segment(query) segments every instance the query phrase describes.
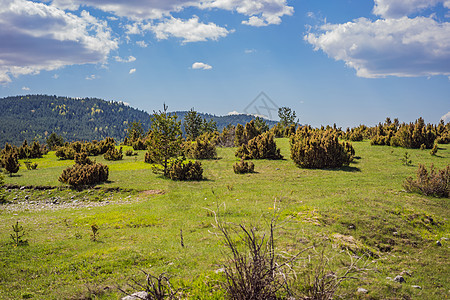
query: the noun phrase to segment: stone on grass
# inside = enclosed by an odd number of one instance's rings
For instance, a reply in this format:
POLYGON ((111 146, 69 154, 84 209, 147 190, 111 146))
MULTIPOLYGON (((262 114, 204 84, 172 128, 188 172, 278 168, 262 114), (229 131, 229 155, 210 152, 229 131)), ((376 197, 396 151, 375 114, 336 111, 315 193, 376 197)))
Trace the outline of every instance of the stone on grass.
POLYGON ((406 282, 406 281, 403 276, 399 275, 395 277, 394 280, 396 282, 397 282, 401 283, 406 282))
POLYGON ((142 292, 137 292, 122 298, 120 299, 123 300, 134 300, 147 299, 148 295, 148 293, 144 291, 140 291, 142 292))
POLYGON ((368 293, 368 290, 367 290, 363 288, 358 288, 357 291, 357 293, 361 293, 365 294, 368 293))

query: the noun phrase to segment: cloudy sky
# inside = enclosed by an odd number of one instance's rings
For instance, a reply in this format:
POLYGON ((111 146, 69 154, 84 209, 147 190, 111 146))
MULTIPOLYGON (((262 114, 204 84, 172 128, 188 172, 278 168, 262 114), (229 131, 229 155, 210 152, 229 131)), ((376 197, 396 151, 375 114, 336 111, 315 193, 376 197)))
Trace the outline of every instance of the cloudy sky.
POLYGON ((127 102, 133 107, 151 112, 162 108, 164 102, 173 110, 187 110, 193 107, 199 111, 222 115, 232 112, 257 113, 275 118, 274 109, 278 106, 288 106, 295 110, 301 122, 317 126, 336 123, 340 126, 373 125, 389 116, 409 123, 421 116, 428 122, 436 123, 443 117, 450 122, 450 0, 187 0, 46 0, 38 1, 16 0, 0 0, 0 97, 27 94, 45 94, 78 97, 92 97, 127 102))

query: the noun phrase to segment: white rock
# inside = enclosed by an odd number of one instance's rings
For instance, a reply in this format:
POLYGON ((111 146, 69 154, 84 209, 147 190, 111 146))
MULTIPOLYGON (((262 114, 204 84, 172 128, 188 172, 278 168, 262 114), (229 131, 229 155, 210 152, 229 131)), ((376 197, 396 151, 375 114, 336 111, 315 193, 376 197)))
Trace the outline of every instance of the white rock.
POLYGON ((121 300, 134 300, 147 299, 148 295, 148 293, 144 291, 140 291, 142 292, 138 292, 134 293, 131 295, 121 298, 121 300))
POLYGON ((368 293, 368 290, 367 290, 363 288, 358 288, 357 291, 357 293, 364 293, 364 294, 368 293))

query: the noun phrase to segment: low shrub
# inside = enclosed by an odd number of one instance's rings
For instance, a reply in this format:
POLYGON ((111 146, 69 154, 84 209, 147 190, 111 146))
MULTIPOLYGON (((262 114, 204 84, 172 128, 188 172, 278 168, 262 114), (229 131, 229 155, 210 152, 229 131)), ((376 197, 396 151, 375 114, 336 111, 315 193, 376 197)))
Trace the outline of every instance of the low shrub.
POLYGON ((115 148, 110 148, 104 155, 104 159, 106 160, 113 161, 122 160, 123 158, 123 154, 122 147, 118 150, 114 147, 115 148))
POLYGON ((185 148, 185 154, 188 158, 195 159, 212 159, 217 158, 217 152, 216 147, 214 142, 210 141, 207 137, 202 135, 202 136, 193 141, 194 142, 186 141, 184 148, 185 148))
POLYGON ((236 157, 240 157, 244 159, 282 159, 283 157, 280 153, 280 149, 276 145, 273 133, 267 132, 258 136, 257 136, 249 141, 248 144, 244 144, 238 148, 235 154, 236 157))
POLYGON ((64 170, 58 180, 63 183, 65 183, 75 187, 78 187, 87 185, 91 185, 102 182, 107 181, 109 174, 109 170, 108 166, 98 163, 94 163, 88 158, 86 153, 75 154, 75 165, 64 170))
POLYGON ((350 143, 346 142, 339 142, 337 133, 335 131, 327 130, 313 130, 307 126, 298 130, 295 135, 291 137, 290 141, 291 147, 291 157, 297 166, 304 168, 337 168, 348 165, 352 161, 355 154, 354 149, 350 143))
POLYGON ((139 139, 131 143, 131 147, 132 146, 134 150, 147 150, 147 146, 145 142, 145 141, 140 138, 139 139))
POLYGON ((447 198, 449 197, 450 177, 450 165, 447 165, 447 167, 441 170, 435 169, 433 165, 430 166, 429 172, 424 165, 420 164, 416 174, 416 180, 411 177, 407 178, 403 184, 406 191, 420 193, 427 196, 445 197, 447 198))
POLYGON ((15 152, 9 152, 2 155, 1 160, 1 164, 4 169, 12 176, 13 173, 17 173, 19 171, 20 165, 19 161, 18 160, 18 154, 15 152))
POLYGON ((181 160, 177 160, 170 165, 169 170, 168 177, 173 180, 183 181, 187 181, 202 180, 203 178, 203 168, 201 167, 201 163, 197 161, 193 162, 190 161, 186 163, 186 162, 181 160))
POLYGON ((74 157, 76 153, 76 151, 71 147, 63 146, 65 147, 60 147, 56 150, 55 154, 60 160, 64 160, 68 159, 70 160, 74 159, 74 157))
POLYGON ((254 164, 251 162, 245 162, 244 159, 241 159, 241 161, 233 165, 233 167, 234 173, 238 174, 253 173, 254 171, 254 164))
POLYGON ((138 154, 139 153, 132 151, 134 150, 129 149, 125 151, 125 155, 128 156, 137 156, 138 154))

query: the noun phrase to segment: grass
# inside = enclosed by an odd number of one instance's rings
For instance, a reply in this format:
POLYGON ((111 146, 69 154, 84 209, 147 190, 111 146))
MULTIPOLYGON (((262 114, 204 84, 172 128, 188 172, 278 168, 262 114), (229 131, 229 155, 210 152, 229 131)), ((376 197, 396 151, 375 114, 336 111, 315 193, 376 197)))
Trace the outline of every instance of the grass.
MULTIPOLYGON (((214 227, 214 216, 209 210, 219 211, 225 221, 254 225, 262 230, 275 211, 279 212, 280 221, 289 220, 289 230, 282 230, 278 236, 279 250, 294 251, 317 242, 328 241, 331 255, 338 255, 337 263, 345 256, 340 249, 348 249, 358 256, 367 251, 373 254, 373 271, 357 280, 346 283, 341 292, 349 298, 389 298, 444 299, 449 297, 449 240, 441 239, 443 246, 436 246, 436 240, 449 237, 449 200, 405 193, 401 185, 406 177, 415 175, 419 163, 443 168, 450 162, 450 146, 441 144, 437 156, 431 156, 428 151, 408 149, 413 166, 404 166, 401 161, 406 149, 371 145, 367 142, 353 143, 358 158, 349 167, 332 170, 309 170, 297 168, 289 158, 289 143, 287 139, 277 139, 286 160, 278 161, 263 160, 254 162, 256 174, 235 175, 232 166, 236 161, 233 148, 218 149, 219 159, 202 161, 207 180, 199 182, 172 182, 152 173, 150 165, 143 163, 144 151, 139 151, 138 157, 124 157, 122 161, 110 162, 99 156, 95 159, 110 166, 110 179, 99 188, 80 192, 54 189, 49 191, 15 190, 6 193, 9 201, 20 202, 27 195, 36 202, 43 203, 49 198, 58 196, 61 202, 79 201, 86 206, 37 210, 28 207, 14 210, 14 205, 0 205, 0 299, 42 298, 55 299, 117 299, 120 294, 115 286, 125 287, 132 277, 145 279, 138 270, 143 269, 155 275, 165 272, 176 274, 175 281, 178 285, 192 287, 185 292, 189 298, 208 299, 221 299, 223 295, 216 281, 221 277, 214 272, 221 267, 225 249, 214 227), (9 236, 17 220, 24 227, 29 246, 13 247, 9 236), (385 278, 398 276, 403 270, 412 275, 405 275, 406 283, 400 284, 385 278), (99 237, 97 243, 90 239, 92 224, 99 225, 99 237), (364 287, 370 292, 366 295, 356 295, 356 287, 364 287), (143 193, 151 190, 163 190, 165 194, 143 193), (183 232, 184 248, 180 242, 180 228, 183 232), (121 187, 119 191, 102 189, 121 187), (422 289, 411 288, 418 284, 422 289)), ((51 152, 42 159, 31 160, 38 163, 38 169, 29 171, 23 165, 16 177, 5 176, 5 184, 62 186, 57 180, 63 169, 73 164, 73 161, 59 161, 51 152)))

